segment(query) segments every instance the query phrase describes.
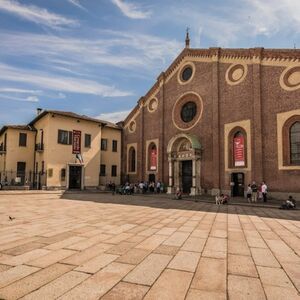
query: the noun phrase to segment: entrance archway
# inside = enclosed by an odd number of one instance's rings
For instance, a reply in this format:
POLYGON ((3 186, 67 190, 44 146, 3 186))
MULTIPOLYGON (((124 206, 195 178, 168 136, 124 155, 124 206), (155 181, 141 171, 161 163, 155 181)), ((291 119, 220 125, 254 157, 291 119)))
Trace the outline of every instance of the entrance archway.
POLYGON ((169 141, 167 149, 169 166, 169 182, 168 193, 173 193, 179 188, 184 192, 193 195, 197 195, 201 194, 200 170, 201 170, 201 145, 196 136, 182 133, 175 136, 169 141))

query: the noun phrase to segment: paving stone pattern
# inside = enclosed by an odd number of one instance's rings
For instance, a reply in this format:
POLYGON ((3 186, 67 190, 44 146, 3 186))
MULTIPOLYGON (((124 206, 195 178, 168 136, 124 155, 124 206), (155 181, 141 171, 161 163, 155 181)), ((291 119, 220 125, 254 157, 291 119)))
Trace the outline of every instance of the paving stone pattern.
POLYGON ((238 206, 216 206, 212 204, 182 200, 178 201, 155 195, 144 197, 140 195, 127 196, 93 193, 6 193, 0 194, 0 299, 126 299, 198 300, 205 299, 274 299, 295 300, 300 298, 300 211, 286 211, 270 208, 238 206), (16 218, 9 221, 9 216, 16 218))

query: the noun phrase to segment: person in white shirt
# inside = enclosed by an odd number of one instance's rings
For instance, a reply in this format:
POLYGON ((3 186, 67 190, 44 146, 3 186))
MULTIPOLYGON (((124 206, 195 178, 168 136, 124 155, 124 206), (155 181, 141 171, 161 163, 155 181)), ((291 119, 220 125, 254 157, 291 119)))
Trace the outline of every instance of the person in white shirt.
POLYGON ((139 183, 139 187, 140 193, 143 193, 144 187, 144 183, 142 181, 139 183))
POLYGON ((158 181, 156 187, 157 194, 158 193, 160 193, 161 185, 160 181, 158 181))
POLYGON ((262 182, 261 191, 262 191, 263 199, 264 202, 267 202, 267 186, 265 182, 262 182))

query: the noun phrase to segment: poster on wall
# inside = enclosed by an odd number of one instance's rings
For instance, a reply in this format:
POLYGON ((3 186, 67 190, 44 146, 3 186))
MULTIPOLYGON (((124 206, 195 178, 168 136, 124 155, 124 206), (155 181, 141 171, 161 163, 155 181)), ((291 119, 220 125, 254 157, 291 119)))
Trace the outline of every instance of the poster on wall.
POLYGON ((242 135, 240 135, 234 138, 234 166, 245 166, 245 157, 244 140, 244 136, 242 135))
POLYGON ((156 170, 157 168, 157 150, 156 148, 152 148, 151 150, 150 157, 150 170, 156 170))
POLYGON ((81 152, 81 131, 73 130, 73 136, 72 149, 72 153, 75 154, 80 154, 81 152))

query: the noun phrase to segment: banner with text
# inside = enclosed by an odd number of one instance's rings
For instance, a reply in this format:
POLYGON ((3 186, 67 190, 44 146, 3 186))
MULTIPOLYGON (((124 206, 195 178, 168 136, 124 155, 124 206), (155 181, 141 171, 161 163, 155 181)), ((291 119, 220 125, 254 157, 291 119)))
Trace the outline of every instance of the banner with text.
POLYGON ((242 135, 240 135, 234 138, 234 166, 245 166, 245 157, 244 140, 244 136, 242 135))
POLYGON ((157 151, 156 147, 151 149, 150 165, 150 170, 156 170, 157 168, 157 151))
POLYGON ((75 154, 80 154, 81 152, 81 131, 73 130, 73 136, 72 149, 72 153, 75 154))

